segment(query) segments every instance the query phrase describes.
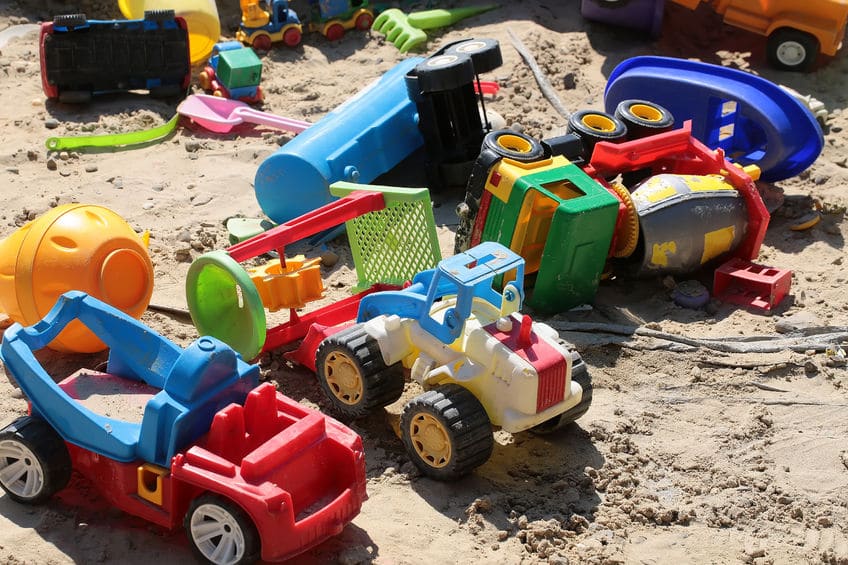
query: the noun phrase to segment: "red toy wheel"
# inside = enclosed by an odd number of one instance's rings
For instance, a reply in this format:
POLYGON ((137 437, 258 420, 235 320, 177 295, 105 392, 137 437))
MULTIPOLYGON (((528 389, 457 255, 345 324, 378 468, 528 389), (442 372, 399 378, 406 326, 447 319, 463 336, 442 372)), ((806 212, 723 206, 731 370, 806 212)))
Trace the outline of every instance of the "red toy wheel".
POLYGON ((338 23, 332 23, 326 28, 325 32, 325 36, 329 41, 333 41, 341 39, 344 36, 345 30, 342 24, 338 23))
POLYGON ((255 101, 258 103, 262 103, 264 100, 264 93, 261 87, 257 85, 255 97, 255 101))
POLYGON ((285 32, 283 36, 283 43, 289 47, 295 47, 301 43, 302 34, 300 30, 296 28, 291 28, 285 32))
POLYGON ((272 44, 270 36, 266 35, 259 35, 253 39, 252 46, 256 51, 270 51, 272 44))
POLYGON ((355 28, 362 31, 366 31, 370 29, 372 25, 374 20, 373 15, 367 12, 364 12, 358 16, 355 21, 355 28))

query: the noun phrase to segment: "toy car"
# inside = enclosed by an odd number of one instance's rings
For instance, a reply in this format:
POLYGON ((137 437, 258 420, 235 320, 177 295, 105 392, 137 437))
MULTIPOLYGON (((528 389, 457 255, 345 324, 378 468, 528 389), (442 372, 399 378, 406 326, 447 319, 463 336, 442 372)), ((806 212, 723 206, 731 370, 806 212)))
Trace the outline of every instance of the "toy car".
POLYGON ((319 32, 329 40, 334 41, 342 38, 347 30, 357 29, 363 31, 369 30, 374 20, 374 11, 369 5, 369 0, 310 0, 310 9, 309 30, 319 32))
POLYGON ((258 367, 245 363, 231 348, 212 337, 201 337, 184 350, 114 308, 78 291, 66 292, 43 320, 30 328, 16 324, 6 330, 0 351, 4 363, 31 403, 31 413, 0 430, 0 485, 13 500, 25 504, 40 504, 67 485, 73 468, 86 477, 112 505, 170 530, 183 525, 194 552, 205 562, 235 564, 285 560, 337 533, 357 515, 366 496, 364 456, 360 437, 343 425, 276 392, 271 383, 258 384, 258 367), (33 352, 44 347, 68 324, 84 324, 111 348, 105 372, 82 370, 56 384, 36 359, 33 352))
POLYGON ((39 45, 43 92, 49 98, 72 103, 88 102, 93 94, 142 89, 157 97, 176 96, 186 91, 191 81, 190 59, 187 27, 184 19, 174 16, 173 10, 147 11, 143 20, 114 20, 110 21, 88 20, 84 14, 61 15, 41 25, 39 45))
POLYGON ((244 47, 239 41, 216 43, 208 65, 199 73, 198 78, 200 85, 205 91, 214 95, 243 101, 247 103, 259 103, 263 101, 264 96, 260 86, 262 66, 262 62, 252 48, 244 47))

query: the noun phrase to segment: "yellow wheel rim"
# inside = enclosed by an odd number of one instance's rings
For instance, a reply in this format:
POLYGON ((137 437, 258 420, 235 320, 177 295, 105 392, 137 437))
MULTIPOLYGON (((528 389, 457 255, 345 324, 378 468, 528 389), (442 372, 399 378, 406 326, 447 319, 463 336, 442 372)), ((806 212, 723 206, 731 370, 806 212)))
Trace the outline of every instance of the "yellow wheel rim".
POLYGON ((517 135, 505 134, 497 137, 497 145, 506 150, 518 153, 528 153, 531 151, 532 147, 531 143, 527 140, 517 135))
POLYGON ((327 356, 325 363, 325 378, 333 394, 342 402, 348 405, 355 405, 359 403, 363 394, 363 380, 357 365, 346 353, 336 351, 327 356))
POLYGON ((450 438, 443 424, 434 416, 428 413, 419 413, 414 416, 410 424, 410 438, 415 450, 420 458, 433 468, 442 468, 450 463, 452 454, 450 438))
POLYGON ((587 114, 580 119, 584 125, 594 130, 605 132, 612 132, 616 130, 616 123, 608 117, 600 114, 587 114))
POLYGON ((663 115, 656 107, 645 104, 633 104, 629 109, 633 115, 645 121, 652 122, 658 122, 662 121, 663 115))
POLYGON ((617 235, 616 247, 613 251, 613 256, 617 258, 622 258, 630 256, 635 250, 638 242, 639 232, 639 220, 637 212, 630 193, 627 188, 618 183, 613 182, 610 187, 620 198, 625 205, 627 211, 626 216, 621 223, 617 235))

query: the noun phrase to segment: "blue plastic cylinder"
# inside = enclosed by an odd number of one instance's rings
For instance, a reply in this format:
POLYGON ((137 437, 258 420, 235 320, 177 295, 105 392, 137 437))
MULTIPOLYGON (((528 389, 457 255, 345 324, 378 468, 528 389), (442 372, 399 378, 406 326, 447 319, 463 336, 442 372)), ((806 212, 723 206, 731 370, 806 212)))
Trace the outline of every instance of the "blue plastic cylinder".
POLYGON ((291 140, 262 162, 257 171, 254 184, 257 201, 265 214, 277 224, 301 216, 332 201, 329 185, 341 180, 367 184, 397 165, 423 145, 423 138, 417 126, 416 106, 407 94, 404 75, 425 59, 418 57, 405 60, 291 140))

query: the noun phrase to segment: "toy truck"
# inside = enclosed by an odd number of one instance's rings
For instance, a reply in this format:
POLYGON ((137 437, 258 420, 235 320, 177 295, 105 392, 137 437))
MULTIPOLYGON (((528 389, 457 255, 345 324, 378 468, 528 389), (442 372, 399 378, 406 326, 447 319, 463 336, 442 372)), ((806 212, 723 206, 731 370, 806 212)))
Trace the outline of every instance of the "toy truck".
POLYGON ((319 32, 329 40, 334 41, 342 38, 347 30, 357 29, 363 31, 369 30, 374 20, 374 11, 369 5, 369 0, 309 0, 310 8, 309 31, 319 32))
POLYGON ((234 564, 287 559, 337 533, 357 515, 366 496, 364 457, 360 437, 343 425, 280 394, 270 382, 258 386, 258 367, 245 363, 232 349, 214 338, 202 337, 183 350, 123 313, 83 293, 74 291, 65 294, 41 322, 26 328, 16 324, 6 330, 0 351, 7 369, 29 399, 32 411, 0 430, 0 485, 12 499, 23 504, 39 504, 66 486, 73 469, 85 476, 112 505, 170 530, 183 525, 193 550, 203 562, 234 564), (82 370, 56 384, 36 359, 33 352, 46 346, 67 324, 84 324, 111 347, 105 373, 82 370))
MULTIPOLYGON (((833 57, 842 46, 848 15, 848 4, 843 0, 810 0, 803 2, 796 0, 710 0, 709 5, 729 24, 767 37, 767 56, 770 64, 776 68, 793 71, 808 71, 821 53, 833 57)), ((704 0, 671 0, 690 9, 696 9, 704 0)))
POLYGON ((270 51, 273 42, 282 42, 289 47, 295 47, 301 43, 303 29, 299 18, 295 11, 290 8, 288 0, 270 0, 266 3, 259 0, 240 0, 242 19, 236 35, 236 39, 247 45, 251 46, 258 51, 270 51))
POLYGON ((191 81, 190 57, 187 26, 183 18, 174 16, 173 10, 146 11, 143 20, 114 20, 110 21, 88 20, 84 14, 59 15, 51 22, 42 23, 39 42, 42 83, 43 91, 48 98, 70 103, 88 102, 93 94, 118 91, 148 90, 152 96, 163 97, 176 96, 186 91, 191 81))
POLYGON ((441 261, 436 268, 418 273, 406 289, 373 293, 362 297, 356 323, 329 336, 318 345, 315 360, 319 382, 337 411, 347 417, 358 417, 398 400, 404 388, 404 368, 427 391, 405 405, 401 419, 401 435, 410 458, 425 475, 438 480, 451 480, 466 474, 487 461, 493 448, 492 424, 513 433, 530 429, 541 432, 551 431, 584 415, 592 400, 592 382, 580 355, 561 344, 556 331, 519 313, 523 295, 523 259, 503 246, 489 241, 459 255, 441 261), (493 288, 494 280, 502 275, 511 279, 500 293, 493 288))
POLYGON ((262 67, 262 63, 252 48, 244 47, 239 41, 231 41, 216 44, 207 66, 199 73, 198 78, 201 87, 207 92, 221 97, 239 100, 249 103, 261 103, 264 97, 260 84, 262 67))

